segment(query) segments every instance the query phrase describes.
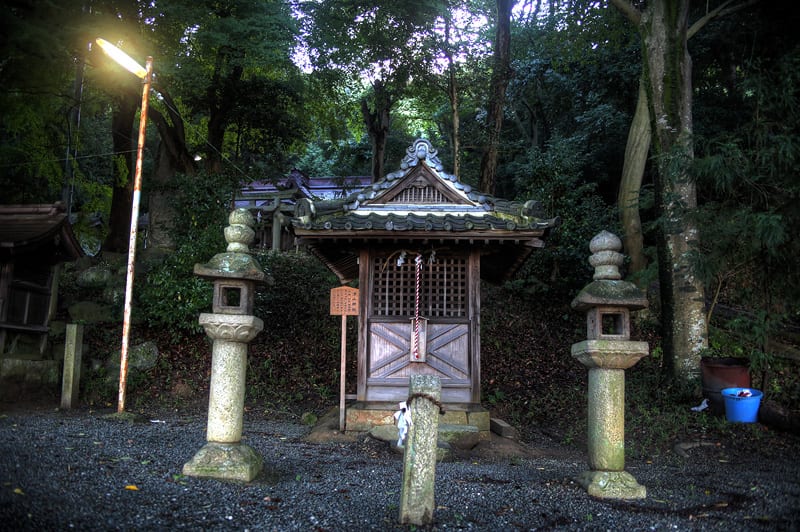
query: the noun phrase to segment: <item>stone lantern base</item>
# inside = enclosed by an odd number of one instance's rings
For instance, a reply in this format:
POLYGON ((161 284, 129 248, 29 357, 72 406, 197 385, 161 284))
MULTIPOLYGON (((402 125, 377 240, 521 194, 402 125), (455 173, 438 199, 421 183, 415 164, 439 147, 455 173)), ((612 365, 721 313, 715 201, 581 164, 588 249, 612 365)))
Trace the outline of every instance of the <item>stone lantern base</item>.
POLYGON ((188 476, 248 482, 253 480, 262 471, 263 459, 256 451, 246 444, 238 443, 223 443, 209 442, 199 450, 192 459, 183 466, 183 474, 188 476))
POLYGON ((593 497, 611 499, 642 499, 646 497, 646 488, 638 483, 636 479, 629 473, 625 471, 586 471, 577 478, 580 485, 586 489, 587 493, 593 497))

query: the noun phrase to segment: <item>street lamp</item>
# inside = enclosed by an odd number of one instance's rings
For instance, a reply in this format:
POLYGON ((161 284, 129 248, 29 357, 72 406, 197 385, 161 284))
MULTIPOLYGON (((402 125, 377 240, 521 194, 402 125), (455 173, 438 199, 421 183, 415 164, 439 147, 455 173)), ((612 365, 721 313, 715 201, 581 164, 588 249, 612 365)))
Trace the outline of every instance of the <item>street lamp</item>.
POLYGON ((146 121, 153 70, 153 58, 149 55, 146 60, 146 64, 144 68, 121 50, 104 39, 99 38, 95 41, 107 55, 124 68, 143 80, 143 88, 134 181, 134 188, 132 201, 126 287, 124 305, 122 342, 121 349, 118 400, 118 413, 122 414, 125 409, 125 399, 128 363, 129 342, 131 318, 131 309, 138 224, 138 218, 141 190, 142 165, 146 126, 146 121))

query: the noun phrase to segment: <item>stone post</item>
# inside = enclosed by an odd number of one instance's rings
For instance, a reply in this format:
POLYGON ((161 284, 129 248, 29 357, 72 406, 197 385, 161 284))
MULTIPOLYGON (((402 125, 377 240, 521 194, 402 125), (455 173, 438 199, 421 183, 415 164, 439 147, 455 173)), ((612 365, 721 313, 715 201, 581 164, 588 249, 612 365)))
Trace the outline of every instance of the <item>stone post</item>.
POLYGON ((207 434, 207 442, 183 468, 183 474, 190 476, 215 478, 250 482, 260 473, 263 463, 261 456, 249 446, 241 443, 243 420, 248 344, 264 327, 262 320, 252 315, 254 302, 254 283, 270 281, 257 262, 249 254, 249 246, 254 237, 252 215, 245 209, 237 209, 231 213, 225 235, 228 246, 227 251, 213 257, 209 263, 195 265, 195 274, 214 280, 213 312, 200 314, 199 322, 213 341, 207 434))
POLYGON ((71 323, 66 325, 65 353, 64 353, 62 385, 61 406, 62 409, 71 409, 76 405, 78 398, 82 358, 83 338, 84 325, 71 323))
POLYGON ((208 442, 235 443, 241 441, 243 421, 248 342, 252 340, 264 327, 260 319, 254 316, 242 316, 207 314, 201 314, 199 322, 213 341, 207 434, 208 442))
POLYGON ((400 523, 421 526, 432 523, 435 506, 434 497, 435 471, 437 452, 438 418, 440 410, 441 384, 439 377, 431 375, 414 375, 410 377, 409 396, 409 405, 412 422, 405 441, 400 509, 400 523))
POLYGON ((625 381, 624 370, 618 369, 589 368, 588 381, 588 395, 589 399, 588 412, 589 466, 594 471, 623 471, 625 464, 624 421, 624 407, 625 381))
POLYGON ((628 499, 645 498, 646 490, 625 469, 624 440, 625 378, 624 370, 635 364, 650 351, 647 342, 630 341, 630 311, 645 308, 647 304, 646 296, 633 284, 622 280, 619 268, 623 260, 621 239, 604 230, 591 240, 590 249, 593 253, 589 261, 595 268, 594 281, 585 287, 572 302, 572 307, 587 313, 587 340, 572 345, 572 355, 589 368, 588 387, 588 439, 590 471, 583 473, 578 480, 590 495, 601 498, 628 499))

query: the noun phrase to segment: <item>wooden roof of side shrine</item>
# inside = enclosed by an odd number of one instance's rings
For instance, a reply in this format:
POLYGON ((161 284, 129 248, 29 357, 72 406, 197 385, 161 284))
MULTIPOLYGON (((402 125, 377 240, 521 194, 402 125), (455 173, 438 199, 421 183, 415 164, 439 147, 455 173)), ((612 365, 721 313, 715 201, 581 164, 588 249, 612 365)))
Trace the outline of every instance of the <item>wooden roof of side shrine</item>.
POLYGON ((0 261, 13 260, 17 256, 40 254, 45 262, 54 263, 73 260, 82 257, 84 253, 73 232, 63 205, 59 202, 54 204, 12 205, 0 205, 0 261))
POLYGON ((428 140, 418 139, 409 147, 398 171, 389 174, 382 180, 355 191, 342 200, 326 201, 299 200, 291 222, 295 235, 335 273, 343 283, 358 277, 358 253, 365 245, 409 243, 435 247, 450 245, 472 245, 481 247, 481 277, 497 283, 513 274, 535 247, 543 247, 545 238, 559 223, 559 218, 545 218, 540 203, 533 200, 522 202, 505 200, 475 191, 470 185, 461 183, 456 176, 444 172, 436 151, 428 140))

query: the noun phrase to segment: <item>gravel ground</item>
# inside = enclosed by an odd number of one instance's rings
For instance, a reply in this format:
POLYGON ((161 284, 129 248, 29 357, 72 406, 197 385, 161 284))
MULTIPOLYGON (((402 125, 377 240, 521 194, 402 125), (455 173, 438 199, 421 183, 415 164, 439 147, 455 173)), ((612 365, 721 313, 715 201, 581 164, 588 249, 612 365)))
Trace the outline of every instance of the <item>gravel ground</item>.
MULTIPOLYGON (((265 472, 250 484, 183 477, 182 466, 205 444, 205 416, 177 413, 133 423, 108 418, 102 412, 40 410, 0 412, 0 530, 164 530, 168 529, 217 530, 405 530, 397 521, 403 458, 384 443, 364 436, 352 442, 311 443, 305 439, 310 429, 300 424, 245 417, 245 440, 265 458, 265 472)), ((435 529, 512 530, 706 530, 800 530, 800 461, 780 450, 755 450, 731 460, 724 446, 701 446, 689 449, 685 458, 673 452, 646 462, 629 461, 627 469, 649 492, 642 501, 603 501, 588 496, 572 479, 586 468, 584 454, 576 449, 550 453, 529 445, 524 457, 501 458, 477 455, 437 464, 435 529)))

